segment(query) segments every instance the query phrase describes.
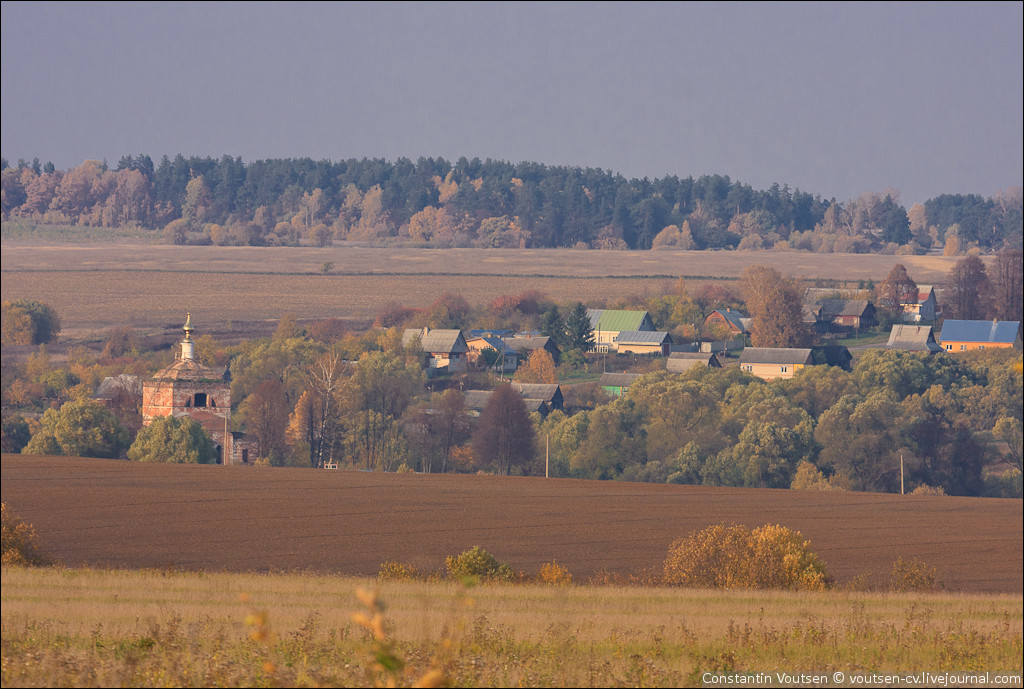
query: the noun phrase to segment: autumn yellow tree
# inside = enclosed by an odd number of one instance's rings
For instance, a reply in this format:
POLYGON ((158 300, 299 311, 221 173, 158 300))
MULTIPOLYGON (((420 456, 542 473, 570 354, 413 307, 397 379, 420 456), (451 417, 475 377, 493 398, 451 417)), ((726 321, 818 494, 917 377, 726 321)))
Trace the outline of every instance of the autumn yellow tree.
POLYGON ((543 384, 554 384, 558 382, 555 364, 550 353, 543 349, 537 349, 530 354, 526 361, 517 371, 515 375, 515 380, 520 383, 543 384))

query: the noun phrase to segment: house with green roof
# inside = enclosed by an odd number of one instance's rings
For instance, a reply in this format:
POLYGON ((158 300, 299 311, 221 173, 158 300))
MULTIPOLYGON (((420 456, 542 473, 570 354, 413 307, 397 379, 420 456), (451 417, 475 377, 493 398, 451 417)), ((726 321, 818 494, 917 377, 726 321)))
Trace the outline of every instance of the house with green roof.
POLYGON ((607 352, 615 349, 615 342, 618 335, 623 332, 654 331, 654 324, 647 310, 642 311, 599 309, 589 309, 587 313, 592 325, 594 333, 594 350, 601 352, 607 352))

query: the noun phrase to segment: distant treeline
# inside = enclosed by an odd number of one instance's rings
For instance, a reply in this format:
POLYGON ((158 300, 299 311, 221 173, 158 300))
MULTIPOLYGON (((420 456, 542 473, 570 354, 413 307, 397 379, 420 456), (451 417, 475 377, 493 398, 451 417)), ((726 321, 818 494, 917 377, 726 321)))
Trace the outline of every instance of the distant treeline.
POLYGON ((905 210, 896 192, 869 193, 842 202, 776 184, 763 191, 721 175, 632 179, 600 169, 460 158, 453 164, 441 158, 348 160, 336 162, 307 158, 260 160, 246 164, 238 157, 163 157, 156 166, 148 155, 127 155, 113 168, 93 159, 64 172, 47 163, 2 160, 2 217, 55 225, 118 227, 133 226, 162 231, 171 242, 264 245, 326 244, 335 240, 431 246, 566 247, 609 249, 738 249, 789 248, 821 252, 919 253, 942 246, 951 255, 975 246, 984 251, 1022 246, 1022 188, 1014 187, 987 199, 977 194, 944 194, 905 210))

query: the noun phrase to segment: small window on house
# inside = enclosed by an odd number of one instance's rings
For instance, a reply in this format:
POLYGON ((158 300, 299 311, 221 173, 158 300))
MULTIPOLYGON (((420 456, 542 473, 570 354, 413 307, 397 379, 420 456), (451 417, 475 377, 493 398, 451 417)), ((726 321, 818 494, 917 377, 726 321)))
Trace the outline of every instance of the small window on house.
POLYGON ((967 347, 965 344, 961 344, 960 347, 960 351, 966 351, 967 347))
POLYGON ((194 398, 194 406, 198 408, 202 408, 207 406, 207 397, 206 393, 195 393, 194 398))
POLYGON ((979 344, 978 349, 981 350, 985 349, 985 345, 980 345, 979 344))
POLYGON ((242 449, 242 463, 244 464, 248 464, 249 462, 248 449, 242 449))
POLYGON ((788 372, 788 366, 781 366, 781 372, 784 373, 788 372))
POLYGON ((946 344, 946 350, 948 351, 952 351, 953 347, 952 344, 946 344))

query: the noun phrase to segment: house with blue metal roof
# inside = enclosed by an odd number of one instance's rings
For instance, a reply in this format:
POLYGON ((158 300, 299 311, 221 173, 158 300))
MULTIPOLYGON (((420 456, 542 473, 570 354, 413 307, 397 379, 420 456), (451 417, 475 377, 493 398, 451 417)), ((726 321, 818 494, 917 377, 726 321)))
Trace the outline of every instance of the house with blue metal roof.
POLYGON ((944 350, 948 352, 956 352, 990 348, 1008 348, 1021 349, 1021 321, 1008 321, 946 320, 943 324, 939 339, 944 350))

